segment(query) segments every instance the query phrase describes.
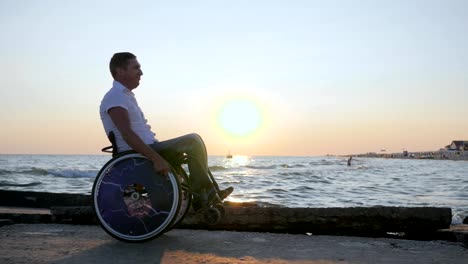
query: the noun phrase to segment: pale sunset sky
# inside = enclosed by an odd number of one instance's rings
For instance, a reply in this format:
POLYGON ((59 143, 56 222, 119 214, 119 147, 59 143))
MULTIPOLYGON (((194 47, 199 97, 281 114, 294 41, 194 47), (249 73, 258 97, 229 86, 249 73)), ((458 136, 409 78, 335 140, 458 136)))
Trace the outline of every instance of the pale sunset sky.
POLYGON ((144 74, 135 94, 159 141, 197 131, 204 139, 210 155, 224 155, 229 151, 235 155, 301 155, 350 154, 385 151, 390 152, 437 150, 455 140, 468 140, 468 0, 386 0, 298 1, 250 0, 228 1, 68 1, 0 0, 0 89, 0 154, 98 154, 108 143, 99 116, 99 103, 113 82, 107 65, 114 52, 129 51, 137 56, 144 74))

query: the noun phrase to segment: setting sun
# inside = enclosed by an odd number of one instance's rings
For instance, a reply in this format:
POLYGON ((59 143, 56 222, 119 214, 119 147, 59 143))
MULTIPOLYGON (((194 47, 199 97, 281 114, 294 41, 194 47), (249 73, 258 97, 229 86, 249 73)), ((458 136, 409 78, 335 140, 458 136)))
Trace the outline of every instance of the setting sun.
POLYGON ((224 105, 222 105, 217 114, 217 123, 222 130, 229 136, 237 138, 243 138, 254 134, 262 126, 263 119, 261 110, 257 103, 251 100, 243 98, 237 98, 226 101, 224 105))

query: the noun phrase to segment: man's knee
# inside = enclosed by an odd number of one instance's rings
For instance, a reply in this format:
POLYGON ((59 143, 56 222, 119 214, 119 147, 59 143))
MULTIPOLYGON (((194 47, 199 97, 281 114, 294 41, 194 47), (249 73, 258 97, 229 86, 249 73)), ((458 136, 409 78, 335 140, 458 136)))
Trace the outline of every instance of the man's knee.
POLYGON ((200 135, 196 133, 193 133, 186 135, 197 144, 203 144, 203 141, 200 135))

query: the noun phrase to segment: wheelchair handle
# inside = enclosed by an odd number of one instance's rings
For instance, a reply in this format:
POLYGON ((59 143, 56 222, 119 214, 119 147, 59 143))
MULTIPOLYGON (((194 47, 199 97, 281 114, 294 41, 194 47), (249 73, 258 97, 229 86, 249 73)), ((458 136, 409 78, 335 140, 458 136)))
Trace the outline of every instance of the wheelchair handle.
POLYGON ((113 153, 113 146, 109 146, 102 148, 101 151, 107 153, 113 153))

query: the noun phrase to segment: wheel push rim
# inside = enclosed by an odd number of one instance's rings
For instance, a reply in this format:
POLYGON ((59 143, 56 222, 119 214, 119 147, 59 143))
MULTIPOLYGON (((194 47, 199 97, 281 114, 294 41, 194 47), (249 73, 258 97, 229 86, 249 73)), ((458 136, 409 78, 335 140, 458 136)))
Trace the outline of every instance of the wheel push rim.
POLYGON ((172 224, 176 217, 180 205, 178 184, 177 180, 173 174, 169 173, 168 177, 155 174, 150 161, 140 154, 130 154, 112 160, 101 170, 93 190, 93 196, 96 215, 102 227, 111 235, 117 238, 128 241, 140 241, 153 238, 161 234, 172 224))

